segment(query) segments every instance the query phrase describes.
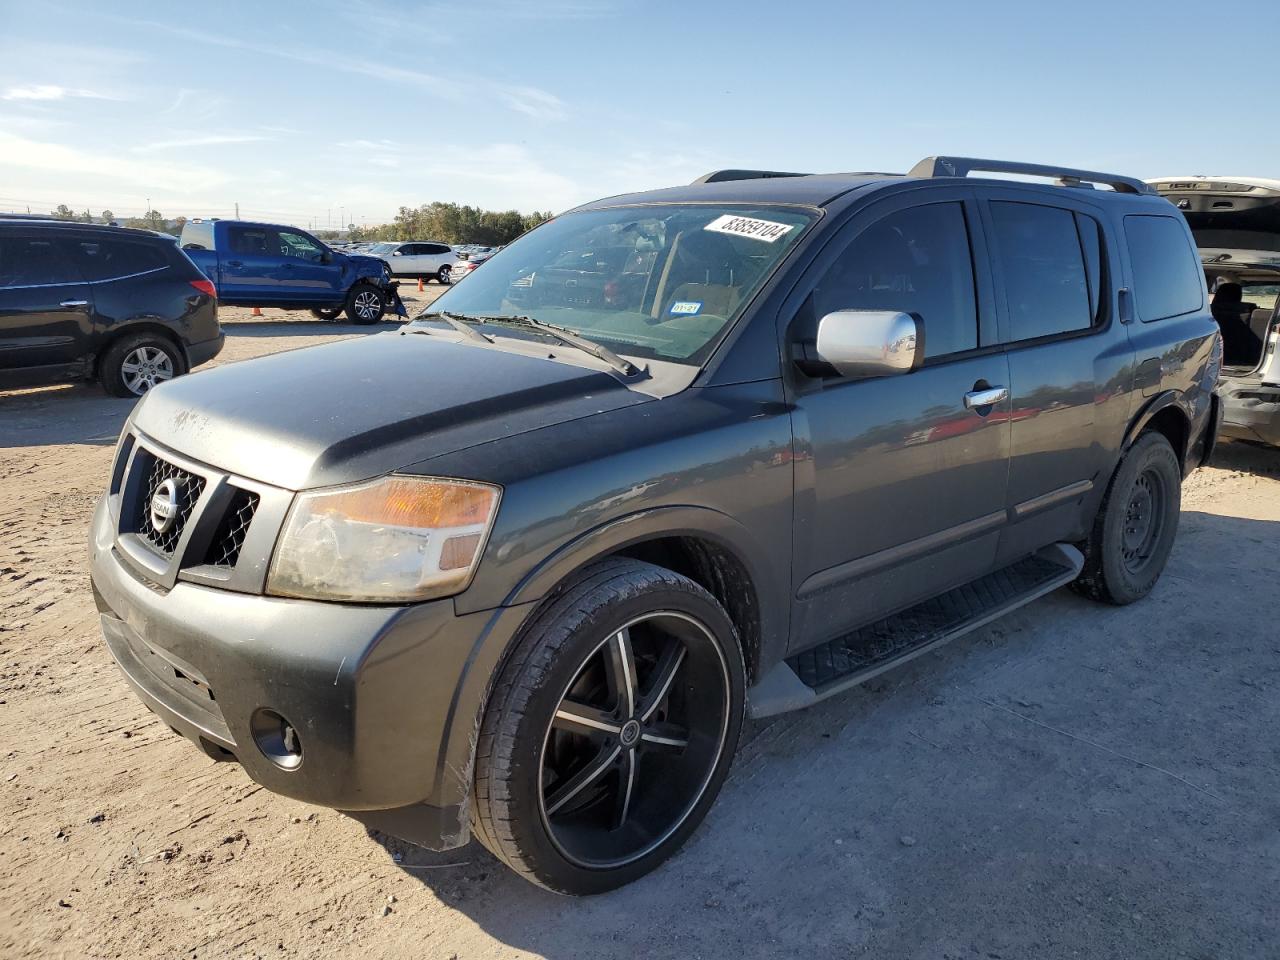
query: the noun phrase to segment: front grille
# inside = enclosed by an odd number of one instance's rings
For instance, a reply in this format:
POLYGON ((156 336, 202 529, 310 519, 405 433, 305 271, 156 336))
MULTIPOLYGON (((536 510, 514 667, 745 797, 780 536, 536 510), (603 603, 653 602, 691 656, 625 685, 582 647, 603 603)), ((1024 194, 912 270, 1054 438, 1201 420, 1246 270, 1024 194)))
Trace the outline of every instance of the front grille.
POLYGON ((236 488, 234 495, 218 526, 205 557, 205 563, 214 566, 230 568, 235 566, 249 528, 259 503, 259 494, 247 490, 236 488))
POLYGON ((136 521, 139 535, 166 556, 172 556, 205 485, 204 478, 180 468, 159 457, 153 457, 147 479, 144 495, 138 504, 136 521), (151 512, 152 499, 162 484, 171 478, 176 482, 180 493, 177 514, 172 524, 164 531, 157 531, 152 523, 151 512))

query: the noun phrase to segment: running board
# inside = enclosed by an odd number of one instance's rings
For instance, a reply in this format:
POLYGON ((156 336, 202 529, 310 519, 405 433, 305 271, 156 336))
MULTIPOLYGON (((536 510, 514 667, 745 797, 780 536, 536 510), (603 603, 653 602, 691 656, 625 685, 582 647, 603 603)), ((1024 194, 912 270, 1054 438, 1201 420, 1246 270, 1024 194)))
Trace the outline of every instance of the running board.
POLYGON ((753 720, 803 708, 867 680, 976 629, 1076 579, 1083 565, 1083 556, 1074 546, 1059 543, 1006 567, 836 639, 794 655, 773 667, 748 693, 748 714, 753 720))

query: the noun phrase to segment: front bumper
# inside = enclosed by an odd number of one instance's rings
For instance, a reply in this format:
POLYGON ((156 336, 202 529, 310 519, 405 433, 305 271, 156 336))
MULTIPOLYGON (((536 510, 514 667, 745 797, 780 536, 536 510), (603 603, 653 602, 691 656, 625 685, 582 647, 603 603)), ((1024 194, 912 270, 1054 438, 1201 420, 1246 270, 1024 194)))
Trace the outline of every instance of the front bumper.
POLYGON ((1280 386, 1265 384, 1258 378, 1230 378, 1222 381, 1219 391, 1223 401, 1224 413, 1221 435, 1229 438, 1250 440, 1280 447, 1280 386))
POLYGON ((107 645, 134 691, 163 721, 217 759, 236 759, 251 778, 276 793, 349 812, 371 825, 438 850, 462 845, 469 837, 469 798, 474 744, 489 680, 528 607, 515 607, 458 616, 451 599, 394 608, 256 596, 180 581, 167 590, 140 580, 118 556, 113 522, 104 497, 94 516, 91 539, 91 579, 107 645), (279 765, 258 747, 252 720, 258 710, 270 710, 286 719, 297 731, 302 760, 290 769, 279 765))

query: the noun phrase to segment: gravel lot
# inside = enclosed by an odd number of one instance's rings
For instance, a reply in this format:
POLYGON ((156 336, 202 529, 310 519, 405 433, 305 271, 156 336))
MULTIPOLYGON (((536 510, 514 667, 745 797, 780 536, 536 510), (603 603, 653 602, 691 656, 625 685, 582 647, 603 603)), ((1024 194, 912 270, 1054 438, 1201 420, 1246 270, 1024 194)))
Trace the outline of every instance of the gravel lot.
MULTIPOLYGON (((475 845, 446 857, 377 840, 352 820, 263 792, 231 764, 213 764, 146 711, 121 681, 100 639, 85 566, 86 527, 130 402, 106 398, 95 386, 66 386, 0 395, 0 957, 513 957, 712 957, 1037 958, 1050 957, 1255 958, 1280 956, 1280 636, 1273 604, 1280 573, 1280 453, 1232 444, 1186 483, 1180 536, 1168 572, 1149 600, 1124 609, 1099 607, 1064 590, 857 690, 812 709, 748 727, 723 797, 685 851, 656 874, 621 892, 587 901, 559 899, 519 881, 475 845)), ((371 332, 270 311, 261 320, 225 308, 228 345, 218 364, 371 332)))

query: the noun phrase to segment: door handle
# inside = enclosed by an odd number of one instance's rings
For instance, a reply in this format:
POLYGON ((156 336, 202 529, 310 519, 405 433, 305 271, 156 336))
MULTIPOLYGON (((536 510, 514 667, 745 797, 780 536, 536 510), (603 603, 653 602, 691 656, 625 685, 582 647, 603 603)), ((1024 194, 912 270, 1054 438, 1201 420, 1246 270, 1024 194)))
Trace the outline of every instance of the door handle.
POLYGON ((64 308, 69 308, 87 306, 89 301, 80 299, 78 300, 67 300, 61 301, 60 306, 64 308))
POLYGON ((226 266, 237 268, 243 267, 243 262, 238 260, 231 260, 226 262, 226 266))
POLYGON ((964 406, 968 409, 973 409, 992 406, 1001 402, 1008 398, 1009 394, 1008 389, 1002 385, 985 389, 975 390, 966 393, 963 398, 964 406))

